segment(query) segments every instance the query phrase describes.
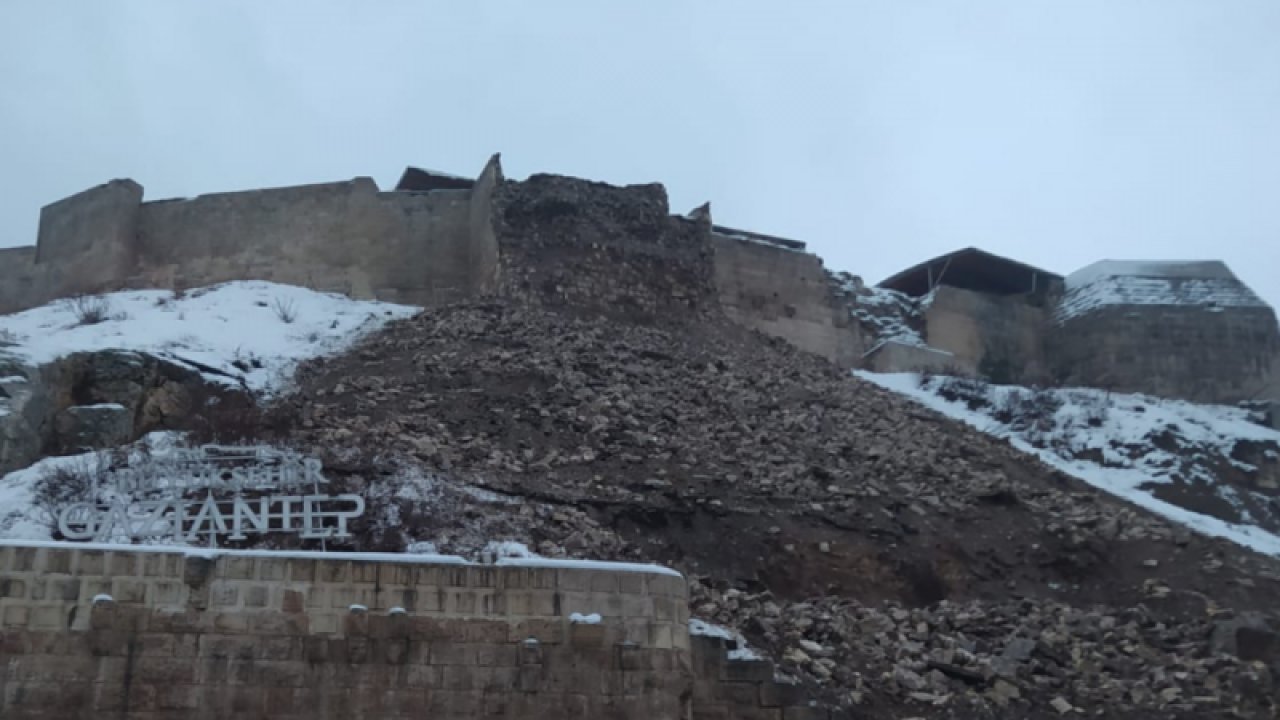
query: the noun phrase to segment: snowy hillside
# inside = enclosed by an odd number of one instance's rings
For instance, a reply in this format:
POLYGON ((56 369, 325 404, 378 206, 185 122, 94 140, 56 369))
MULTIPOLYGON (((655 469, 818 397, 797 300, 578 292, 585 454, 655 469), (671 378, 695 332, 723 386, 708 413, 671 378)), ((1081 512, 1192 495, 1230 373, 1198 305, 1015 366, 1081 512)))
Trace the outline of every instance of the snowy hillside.
POLYGON ((0 316, 0 353, 27 364, 42 364, 74 352, 117 349, 147 352, 210 371, 209 379, 241 381, 252 391, 277 390, 300 360, 342 350, 360 337, 394 319, 414 315, 420 308, 378 302, 360 301, 298 287, 258 281, 238 281, 178 294, 163 290, 130 291, 62 301, 12 315, 0 316))
POLYGON ((1016 447, 1069 474, 1206 535, 1222 537, 1269 554, 1280 555, 1280 432, 1259 425, 1243 409, 1087 389, 1032 390, 1013 386, 994 386, 970 379, 858 372, 857 376, 904 395, 985 432, 1008 439, 1016 447))

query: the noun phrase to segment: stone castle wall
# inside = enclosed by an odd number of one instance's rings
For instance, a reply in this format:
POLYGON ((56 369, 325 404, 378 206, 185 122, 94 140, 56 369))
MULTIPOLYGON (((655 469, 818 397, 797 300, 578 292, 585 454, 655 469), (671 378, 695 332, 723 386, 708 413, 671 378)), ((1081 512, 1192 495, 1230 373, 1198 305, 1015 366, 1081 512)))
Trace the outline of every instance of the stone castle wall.
POLYGON ((1048 343, 1057 373, 1067 383, 1103 388, 1121 392, 1139 392, 1203 402, 1235 402, 1243 400, 1272 400, 1280 398, 1280 335, 1274 311, 1266 307, 1217 309, 1201 306, 1139 306, 1124 305, 1101 309, 1069 319, 1050 333, 1048 343))
POLYGON ((890 371, 944 368, 985 375, 1002 382, 1033 383, 1065 381, 1215 402, 1280 398, 1279 340, 1273 312, 1230 307, 1220 314, 1166 308, 1091 312, 1055 327, 1051 319, 1053 298, 984 293, 941 285, 924 313, 924 341, 951 356, 881 343, 849 316, 854 308, 832 288, 832 279, 816 256, 802 251, 802 245, 711 225, 709 210, 696 218, 671 216, 664 188, 658 184, 618 187, 563 176, 535 175, 522 182, 505 181, 496 155, 476 180, 405 185, 436 189, 380 191, 371 179, 200 196, 192 199, 142 203, 142 187, 130 180, 115 180, 44 207, 37 247, 0 250, 0 312, 12 312, 73 295, 136 287, 186 288, 242 279, 267 280, 427 307, 493 293, 538 303, 596 310, 622 317, 679 319, 693 314, 720 313, 739 323, 845 366, 890 371))
POLYGON ((214 556, 148 548, 2 543, 0 550, 0 716, 7 720, 96 718, 209 720, 226 718, 341 719, 426 717, 455 720, 479 717, 669 720, 736 717, 791 719, 808 705, 797 689, 781 694, 761 673, 765 664, 731 662, 707 647, 697 653, 698 675, 687 629, 687 590, 683 577, 657 568, 582 563, 577 566, 481 566, 386 555, 225 553, 214 556), (572 622, 572 613, 600 614, 599 624, 572 622))
POLYGON ((830 278, 819 257, 812 254, 762 242, 746 240, 715 233, 711 237, 714 254, 714 278, 720 304, 728 317, 742 325, 785 340, 802 349, 827 358, 847 367, 855 367, 865 350, 863 339, 847 309, 832 296, 830 278))
POLYGON ((952 353, 951 363, 957 370, 986 376, 999 383, 1033 384, 1046 382, 1048 375, 1045 353, 1045 341, 1049 326, 1047 309, 1027 303, 1022 296, 996 296, 943 285, 937 288, 925 313, 925 336, 930 346, 952 353))
POLYGON ((187 288, 246 278, 261 279, 369 298, 430 305, 467 296, 473 285, 469 246, 470 190, 451 190, 422 193, 380 192, 372 179, 360 178, 347 182, 200 196, 193 199, 142 204, 139 226, 139 285, 187 288))

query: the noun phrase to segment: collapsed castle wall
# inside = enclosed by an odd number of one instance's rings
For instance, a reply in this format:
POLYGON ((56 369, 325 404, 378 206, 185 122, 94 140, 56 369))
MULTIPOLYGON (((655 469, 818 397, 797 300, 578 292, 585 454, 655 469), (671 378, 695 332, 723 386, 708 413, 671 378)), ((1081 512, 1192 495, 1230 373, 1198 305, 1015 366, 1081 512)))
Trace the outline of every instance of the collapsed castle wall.
POLYGON ((754 239, 715 232, 711 237, 714 254, 715 283, 720 304, 729 318, 742 325, 785 340, 799 348, 831 360, 844 367, 855 367, 865 350, 865 342, 845 305, 833 296, 830 278, 819 257, 804 251, 754 239))
POLYGON ((504 182, 495 192, 493 221, 500 257, 498 292, 538 304, 596 310, 613 316, 640 319, 676 319, 717 307, 709 224, 670 215, 665 189, 659 184, 620 187, 556 175, 535 175, 522 182, 504 182))

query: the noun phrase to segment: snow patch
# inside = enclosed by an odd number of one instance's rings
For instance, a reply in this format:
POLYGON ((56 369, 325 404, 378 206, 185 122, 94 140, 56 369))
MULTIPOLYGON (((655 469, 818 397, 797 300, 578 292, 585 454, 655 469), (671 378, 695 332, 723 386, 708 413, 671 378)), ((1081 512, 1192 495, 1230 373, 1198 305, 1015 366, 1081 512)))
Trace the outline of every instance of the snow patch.
POLYGON ((72 353, 113 349, 144 352, 177 362, 216 369, 206 377, 215 382, 242 382, 252 391, 273 392, 282 389, 298 361, 341 351, 364 335, 395 319, 414 316, 421 308, 371 301, 358 301, 339 295, 262 281, 240 281, 189 291, 179 296, 167 290, 126 291, 101 295, 112 311, 107 321, 81 325, 70 302, 60 301, 0 318, 0 333, 25 339, 5 350, 28 364, 43 364, 72 353), (278 308, 289 308, 294 316, 293 322, 284 322, 278 308))
POLYGON ((1065 293, 1056 313, 1056 319, 1060 323, 1102 308, 1119 305, 1133 305, 1200 306, 1218 312, 1227 307, 1267 307, 1266 303, 1241 281, 1222 262, 1169 261, 1102 261, 1086 267, 1068 276, 1064 281, 1065 293))
POLYGON ((688 630, 691 636, 715 638, 724 640, 731 645, 727 652, 728 659, 735 661, 756 661, 765 659, 761 654, 749 646, 744 637, 738 632, 728 628, 695 618, 691 618, 688 622, 688 630))
MULTIPOLYGON (((1280 535, 1244 523, 1232 523, 1160 500, 1151 487, 1175 481, 1174 473, 1189 473, 1188 481, 1219 484, 1208 470, 1187 469, 1176 454, 1156 447, 1151 440, 1176 427, 1178 441, 1228 457, 1236 443, 1242 440, 1280 444, 1280 433, 1249 421, 1247 411, 1235 407, 1202 405, 1141 395, 1109 394, 1101 390, 1073 389, 1052 391, 1062 404, 1053 412, 1052 428, 1070 430, 1060 434, 1061 444, 1039 447, 1028 440, 1036 430, 1017 430, 980 409, 972 409, 960 399, 949 400, 920 385, 920 376, 914 373, 878 374, 865 371, 853 371, 859 377, 910 398, 923 405, 984 432, 1007 439, 1015 448, 1038 457, 1044 463, 1204 535, 1224 538, 1266 554, 1280 555, 1280 535), (1101 456, 1103 463, 1080 459, 1081 455, 1092 451, 1101 456)), ((1013 393, 1029 393, 1027 389, 1008 386, 990 386, 990 399, 995 406, 1013 393)), ((1219 485, 1219 496, 1228 502, 1240 503, 1237 489, 1219 485)))

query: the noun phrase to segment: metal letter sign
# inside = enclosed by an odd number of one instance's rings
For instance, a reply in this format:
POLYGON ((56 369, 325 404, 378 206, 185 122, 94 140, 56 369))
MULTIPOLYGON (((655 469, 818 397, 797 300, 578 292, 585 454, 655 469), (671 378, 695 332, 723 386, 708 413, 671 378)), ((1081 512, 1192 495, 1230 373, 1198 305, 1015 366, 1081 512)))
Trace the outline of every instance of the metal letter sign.
POLYGON ((308 539, 349 538, 348 522, 364 513, 364 498, 354 494, 322 495, 320 485, 327 485, 319 460, 267 447, 230 447, 207 445, 197 449, 175 451, 173 457, 150 460, 141 466, 111 470, 96 482, 89 499, 62 507, 58 517, 59 530, 67 540, 93 540, 169 538, 186 543, 206 536, 213 545, 219 536, 235 541, 266 533, 292 533, 308 539))

